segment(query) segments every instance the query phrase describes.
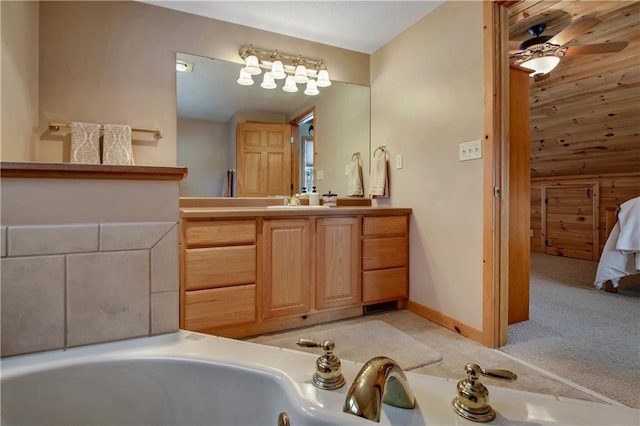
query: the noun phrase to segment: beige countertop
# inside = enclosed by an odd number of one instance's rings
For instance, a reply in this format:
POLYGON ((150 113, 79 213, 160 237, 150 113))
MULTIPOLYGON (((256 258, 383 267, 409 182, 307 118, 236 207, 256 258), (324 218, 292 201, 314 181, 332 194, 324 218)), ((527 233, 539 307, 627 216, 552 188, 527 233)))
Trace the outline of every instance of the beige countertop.
POLYGON ((303 206, 284 208, 278 206, 278 208, 258 207, 212 207, 198 208, 192 207, 179 209, 182 218, 190 219, 195 218, 217 218, 240 217, 318 217, 352 215, 365 215, 369 216, 410 214, 412 212, 411 208, 385 207, 354 206, 342 207, 331 207, 323 208, 303 206))

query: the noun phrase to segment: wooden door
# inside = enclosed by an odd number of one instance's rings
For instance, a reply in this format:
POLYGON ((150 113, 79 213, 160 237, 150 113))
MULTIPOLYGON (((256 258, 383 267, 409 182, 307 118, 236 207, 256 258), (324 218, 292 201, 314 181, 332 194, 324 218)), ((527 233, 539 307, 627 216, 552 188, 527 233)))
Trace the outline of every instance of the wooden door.
POLYGON ((597 226, 598 185, 589 183, 583 184, 570 184, 558 186, 543 186, 543 224, 545 244, 545 253, 549 254, 589 260, 597 260, 598 235, 597 226))
POLYGON ((357 305, 360 301, 360 232, 359 219, 355 217, 348 218, 327 218, 317 219, 316 273, 316 309, 336 307, 357 305))
POLYGON ((509 160, 508 213, 509 217, 508 232, 508 324, 529 320, 530 278, 530 139, 530 124, 529 87, 530 83, 529 70, 511 66, 509 72, 509 131, 508 152, 509 160))
POLYGON ((291 131, 291 126, 287 124, 263 123, 238 123, 237 128, 237 190, 238 196, 259 197, 274 195, 290 195, 292 190, 291 131))
POLYGON ((262 318, 268 318, 279 317, 307 313, 310 309, 310 221, 306 219, 274 219, 272 220, 264 220, 263 231, 263 267, 262 296, 263 301, 262 318))

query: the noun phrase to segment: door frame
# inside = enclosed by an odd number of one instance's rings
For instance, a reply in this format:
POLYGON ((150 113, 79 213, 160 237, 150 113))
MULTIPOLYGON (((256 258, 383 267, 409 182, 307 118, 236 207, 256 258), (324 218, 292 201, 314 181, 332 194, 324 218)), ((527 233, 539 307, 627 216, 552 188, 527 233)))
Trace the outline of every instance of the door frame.
POLYGON ((509 179, 508 145, 509 125, 508 103, 509 87, 508 38, 509 30, 507 8, 518 2, 510 1, 483 2, 483 33, 484 109, 483 203, 483 281, 482 324, 482 344, 494 348, 507 344, 508 318, 508 288, 509 266, 508 246, 509 238, 509 179))
MULTIPOLYGON (((300 188, 300 140, 299 129, 300 125, 312 120, 313 120, 314 130, 314 169, 316 162, 316 150, 315 145, 317 140, 316 137, 316 129, 317 127, 315 106, 313 106, 298 115, 289 122, 292 126, 292 135, 295 142, 292 147, 292 158, 296 159, 295 163, 292 160, 291 174, 292 172, 291 181, 294 186, 294 192, 300 188)), ((315 172, 314 173, 314 185, 316 185, 316 181, 315 172)))

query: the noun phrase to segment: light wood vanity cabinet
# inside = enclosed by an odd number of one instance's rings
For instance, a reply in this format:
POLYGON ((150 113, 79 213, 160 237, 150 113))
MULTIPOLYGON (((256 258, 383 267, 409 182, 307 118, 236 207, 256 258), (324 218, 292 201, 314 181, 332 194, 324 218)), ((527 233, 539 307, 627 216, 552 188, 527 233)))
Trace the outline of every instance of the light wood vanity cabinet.
POLYGON ((364 304, 406 299, 408 295, 408 215, 399 216, 379 216, 363 218, 362 247, 363 279, 362 290, 362 300, 364 304))
POLYGON ((181 261, 181 310, 180 327, 194 331, 209 331, 214 327, 251 322, 256 320, 256 285, 257 271, 256 220, 217 220, 213 221, 183 221, 183 231, 181 261))
POLYGON ((264 220, 263 229, 263 256, 262 267, 263 271, 262 292, 262 318, 272 318, 307 313, 310 309, 310 261, 311 256, 310 219, 275 219, 273 220, 264 220))
POLYGON ((322 218, 317 220, 316 265, 316 309, 320 309, 359 305, 361 301, 360 260, 360 217, 345 217, 343 218, 322 218))
POLYGON ((199 212, 181 220, 181 289, 180 328, 230 337, 244 337, 363 315, 363 306, 397 300, 402 307, 408 296, 408 209, 391 209, 392 213, 381 216, 378 209, 371 215, 368 209, 344 209, 311 214, 272 212, 259 213, 230 211, 231 217, 212 214, 210 218, 199 212))

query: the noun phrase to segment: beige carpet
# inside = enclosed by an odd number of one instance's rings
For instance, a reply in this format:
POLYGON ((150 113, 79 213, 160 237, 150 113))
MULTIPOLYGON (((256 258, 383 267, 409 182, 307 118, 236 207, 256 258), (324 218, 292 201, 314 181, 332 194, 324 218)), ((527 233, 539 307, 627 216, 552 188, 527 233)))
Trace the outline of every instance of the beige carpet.
POLYGON ((640 382, 640 287, 634 281, 637 276, 621 280, 618 295, 594 289, 593 283, 597 262, 532 253, 531 264, 530 320, 508 326, 509 342, 501 350, 631 407, 640 408, 640 394, 636 391, 640 382))
POLYGON ((313 353, 320 355, 321 351, 317 348, 303 348, 296 345, 298 338, 306 338, 318 341, 333 340, 336 346, 334 352, 340 359, 365 362, 376 356, 383 355, 393 358, 405 371, 425 366, 441 360, 442 356, 436 351, 431 349, 412 337, 382 321, 377 320, 345 326, 325 325, 281 334, 275 339, 271 336, 262 336, 249 341, 263 344, 313 353))

